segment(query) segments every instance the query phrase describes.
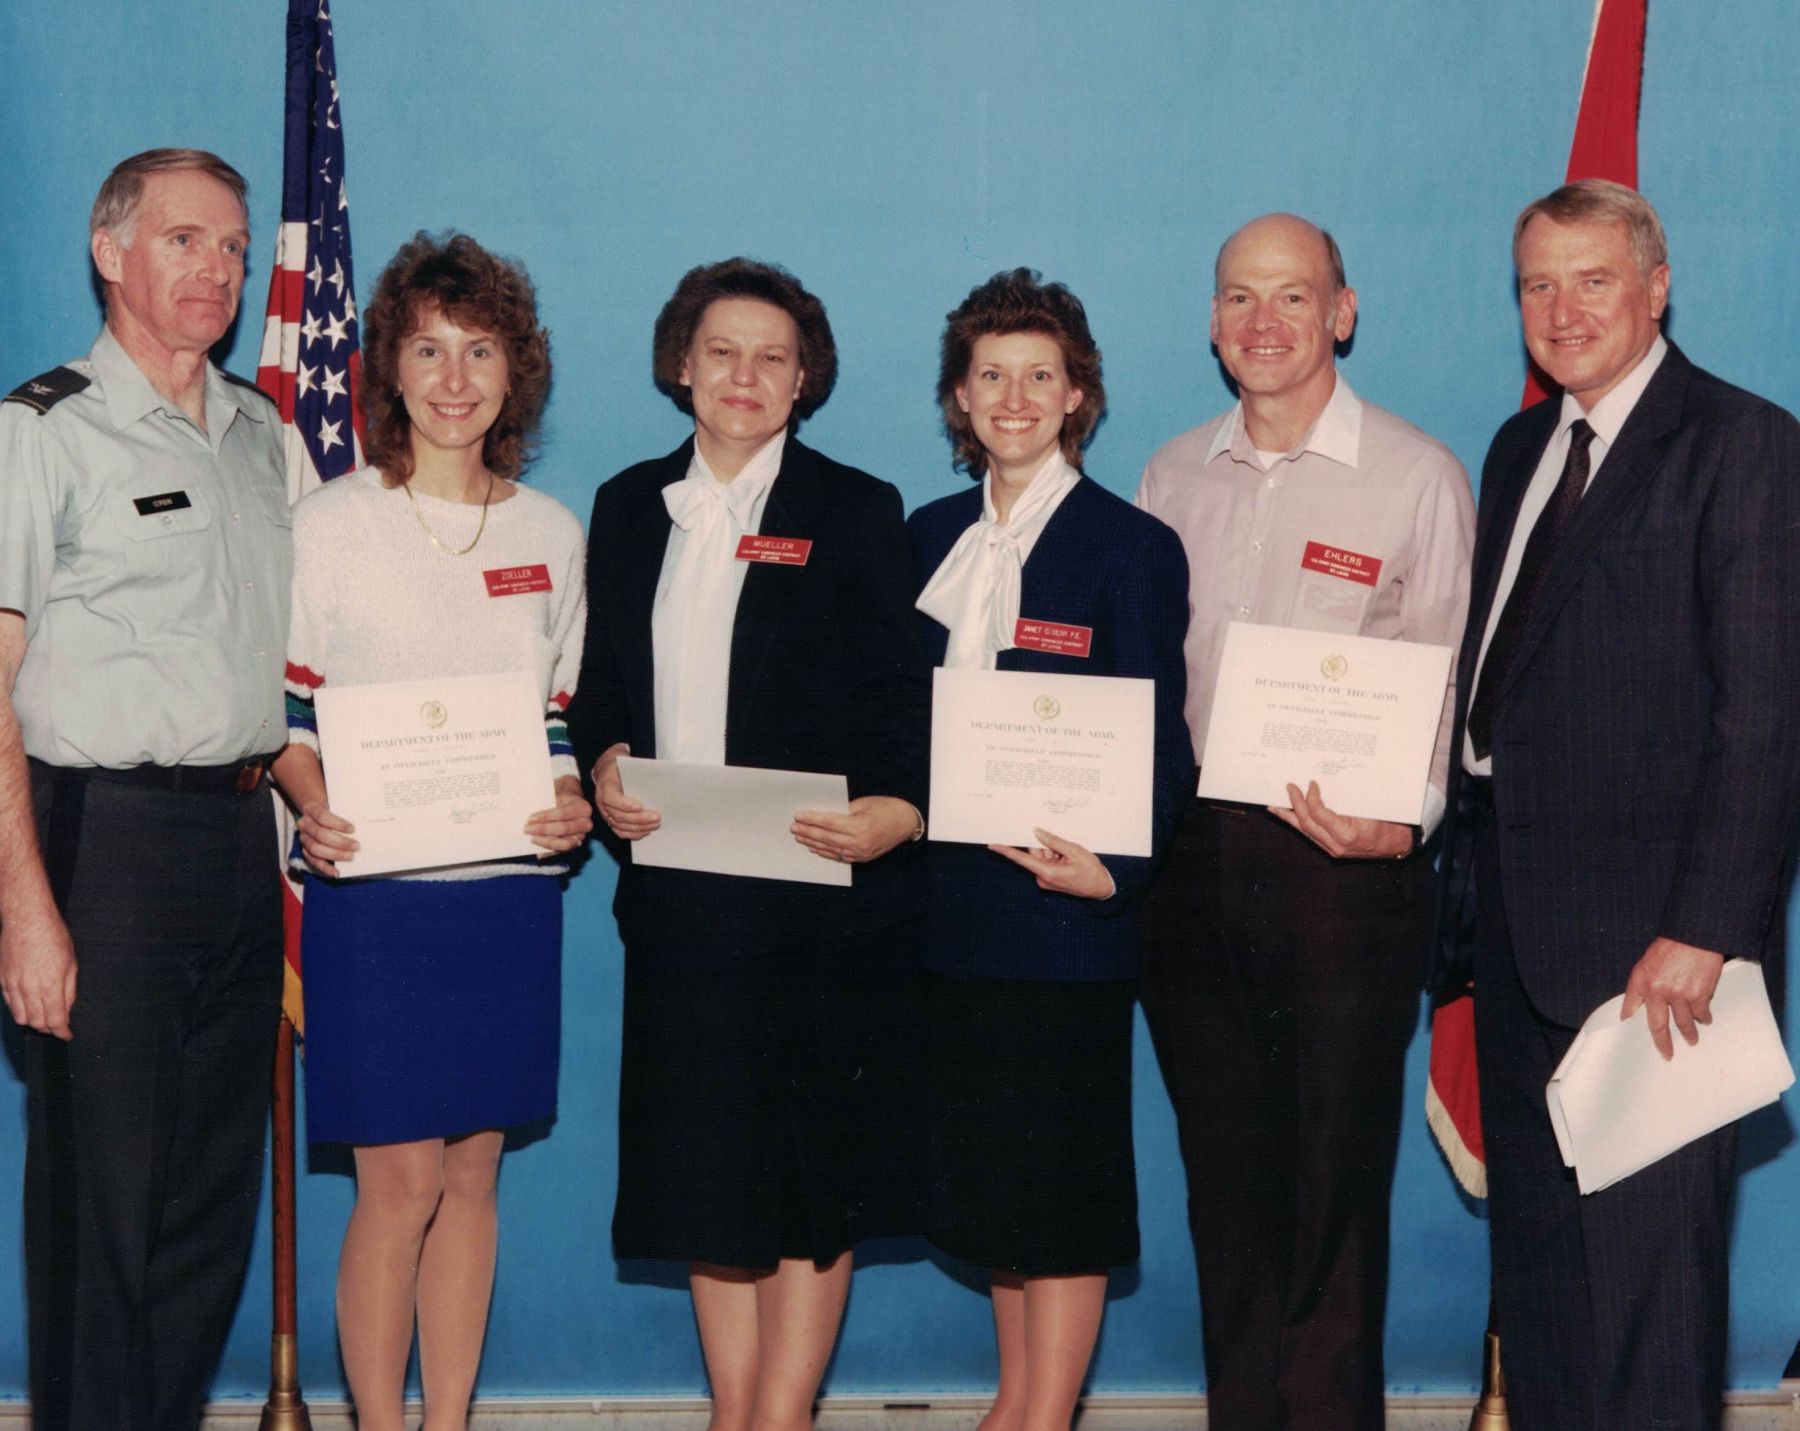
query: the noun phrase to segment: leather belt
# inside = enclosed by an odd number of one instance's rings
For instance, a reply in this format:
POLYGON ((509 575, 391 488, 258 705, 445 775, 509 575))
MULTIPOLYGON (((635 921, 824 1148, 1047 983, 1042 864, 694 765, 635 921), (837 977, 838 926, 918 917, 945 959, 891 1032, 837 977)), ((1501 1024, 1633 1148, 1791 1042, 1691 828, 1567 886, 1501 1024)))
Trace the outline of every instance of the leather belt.
POLYGON ((260 789, 275 754, 271 753, 233 764, 164 766, 149 764, 123 768, 46 766, 62 780, 90 781, 152 789, 167 793, 222 794, 246 795, 260 789))

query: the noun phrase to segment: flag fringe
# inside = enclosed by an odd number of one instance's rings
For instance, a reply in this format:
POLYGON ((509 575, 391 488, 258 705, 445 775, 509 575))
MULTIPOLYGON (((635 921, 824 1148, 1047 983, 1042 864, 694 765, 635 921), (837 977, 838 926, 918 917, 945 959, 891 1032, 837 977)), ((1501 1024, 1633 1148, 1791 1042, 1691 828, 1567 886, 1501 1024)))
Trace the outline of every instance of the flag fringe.
POLYGON ((1472 1198, 1483 1199, 1487 1198, 1487 1175, 1485 1163, 1468 1148, 1454 1119, 1438 1095, 1435 1086, 1428 1081, 1426 1086, 1425 1111, 1428 1126, 1453 1176, 1461 1188, 1472 1198))

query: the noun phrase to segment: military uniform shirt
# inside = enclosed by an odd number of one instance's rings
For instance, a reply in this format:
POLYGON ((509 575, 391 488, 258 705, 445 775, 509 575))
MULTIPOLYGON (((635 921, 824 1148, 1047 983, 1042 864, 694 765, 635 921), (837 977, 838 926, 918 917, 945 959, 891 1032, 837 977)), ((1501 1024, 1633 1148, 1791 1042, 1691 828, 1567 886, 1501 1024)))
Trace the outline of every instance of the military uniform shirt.
POLYGON ((121 768, 142 764, 225 764, 279 748, 285 741, 282 676, 291 576, 291 534, 279 413, 270 400, 207 366, 204 431, 154 387, 106 329, 85 358, 66 366, 90 382, 65 397, 42 396, 0 403, 0 607, 24 615, 28 646, 13 695, 27 754, 54 765, 121 768))

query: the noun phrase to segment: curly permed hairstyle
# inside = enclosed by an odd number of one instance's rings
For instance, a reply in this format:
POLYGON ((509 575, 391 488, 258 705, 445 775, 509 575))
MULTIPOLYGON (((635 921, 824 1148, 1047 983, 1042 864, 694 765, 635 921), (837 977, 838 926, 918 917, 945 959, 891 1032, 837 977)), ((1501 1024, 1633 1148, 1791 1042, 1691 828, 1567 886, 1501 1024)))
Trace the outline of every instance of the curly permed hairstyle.
POLYGON ((822 302, 785 269, 741 256, 689 269, 657 317, 653 339, 653 376, 656 386, 690 417, 694 411, 690 390, 680 382, 681 369, 707 307, 719 299, 744 298, 766 302, 786 312, 796 325, 803 381, 789 424, 793 428, 824 404, 835 385, 838 363, 833 334, 822 302))
POLYGON ((483 464, 498 477, 517 478, 532 460, 552 380, 548 330, 538 324, 534 287, 522 265, 490 253, 471 237, 456 232, 437 237, 421 231, 399 249, 380 276, 363 319, 363 392, 366 457, 392 485, 407 482, 413 473, 410 422, 397 380, 401 344, 436 310, 462 328, 491 332, 504 343, 508 362, 509 392, 483 443, 483 464))
POLYGON ((984 476, 987 459, 970 419, 957 402, 956 389, 968 379, 976 339, 984 336, 1039 332, 1056 340, 1070 381, 1082 394, 1081 404, 1064 421, 1058 441, 1065 461, 1076 467, 1106 408, 1101 353, 1093 339, 1081 301, 1061 282, 1044 283, 1036 270, 1021 267, 997 274, 971 291, 961 305, 948 314, 942 341, 937 395, 946 434, 954 448, 954 466, 975 478, 984 476))

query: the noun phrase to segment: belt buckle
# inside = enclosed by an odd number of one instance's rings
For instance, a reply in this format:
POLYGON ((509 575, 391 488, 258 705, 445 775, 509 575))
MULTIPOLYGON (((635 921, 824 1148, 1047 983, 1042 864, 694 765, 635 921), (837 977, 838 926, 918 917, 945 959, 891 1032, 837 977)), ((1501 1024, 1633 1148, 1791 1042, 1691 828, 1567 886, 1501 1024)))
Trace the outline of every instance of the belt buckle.
POLYGON ((252 793, 259 787, 266 769, 266 762, 259 760, 242 765, 238 768, 234 782, 234 793, 241 795, 252 793))

